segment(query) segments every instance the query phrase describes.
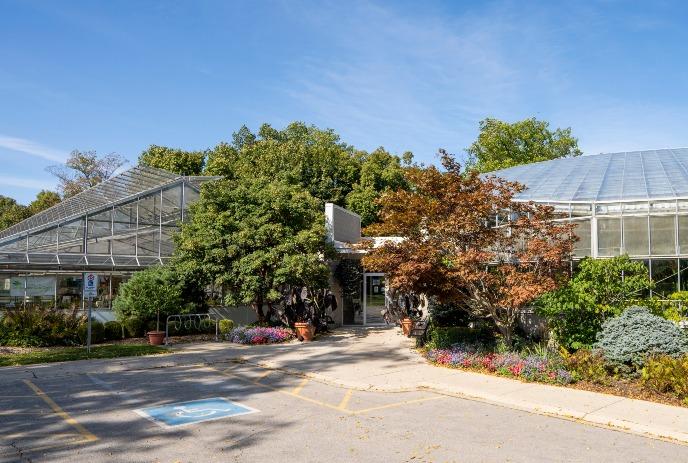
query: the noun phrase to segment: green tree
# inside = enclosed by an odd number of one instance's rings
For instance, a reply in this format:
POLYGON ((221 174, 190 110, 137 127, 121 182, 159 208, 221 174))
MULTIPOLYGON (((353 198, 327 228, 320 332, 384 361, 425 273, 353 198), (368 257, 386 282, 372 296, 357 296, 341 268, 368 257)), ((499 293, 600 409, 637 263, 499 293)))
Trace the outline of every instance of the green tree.
POLYGON ((195 175, 200 175, 203 171, 207 153, 203 151, 189 151, 161 146, 151 145, 147 150, 143 151, 139 157, 139 164, 141 165, 163 169, 177 174, 190 176, 195 175))
POLYGON ((125 164, 126 160, 118 154, 112 153, 99 157, 95 151, 83 151, 73 150, 64 165, 55 165, 47 167, 47 171, 54 175, 59 180, 59 189, 65 198, 73 196, 110 178, 118 168, 125 164))
POLYGON ((578 147, 577 139, 571 136, 571 128, 550 130, 548 122, 530 118, 513 123, 506 122, 491 118, 480 121, 480 132, 477 139, 466 151, 468 155, 467 168, 481 172, 490 172, 518 165, 573 156, 579 156, 583 153, 578 147))
POLYGON ((575 349, 593 344, 602 324, 606 319, 621 314, 625 308, 629 307, 643 298, 645 293, 653 287, 653 283, 643 262, 631 260, 626 254, 609 259, 597 259, 587 258, 581 261, 576 274, 567 285, 556 291, 543 295, 538 302, 538 312, 547 319, 548 325, 559 342, 565 346, 575 349))
MULTIPOLYGON (((353 190, 347 195, 346 202, 347 207, 361 216, 362 226, 367 226, 377 221, 380 206, 377 201, 381 194, 389 190, 404 189, 408 187, 404 170, 401 165, 400 157, 390 154, 381 147, 371 153, 363 154, 359 182, 355 184, 353 190)), ((412 159, 411 153, 405 153, 406 164, 410 164, 412 159)))
POLYGON ((257 177, 253 178, 243 177, 237 180, 224 179, 204 185, 200 199, 192 208, 192 220, 184 224, 178 237, 174 262, 181 275, 199 275, 204 284, 211 283, 222 288, 226 305, 252 305, 260 321, 268 320, 273 314, 274 304, 282 298, 282 291, 285 286, 307 286, 313 290, 327 287, 329 270, 326 260, 334 251, 326 241, 324 217, 319 201, 301 187, 280 181, 257 177))
POLYGON ((57 204, 61 201, 60 195, 52 191, 42 190, 37 194, 36 199, 29 204, 28 209, 29 215, 34 215, 57 204))
POLYGON ((194 305, 185 301, 183 284, 173 270, 166 266, 156 266, 134 273, 132 277, 120 286, 117 297, 113 300, 113 308, 118 319, 122 322, 132 319, 137 319, 143 321, 158 320, 158 329, 160 317, 164 320, 168 315, 193 312, 194 305))
POLYGON ((345 198, 359 178, 360 164, 360 153, 341 141, 338 135, 331 130, 324 130, 295 121, 282 130, 278 130, 267 124, 262 125, 257 134, 253 134, 245 126, 233 135, 233 144, 221 144, 209 153, 208 167, 206 173, 214 175, 223 175, 229 178, 245 177, 254 178, 260 176, 303 187, 315 198, 321 201, 320 210, 323 202, 333 202, 341 206, 346 204, 345 198))
POLYGON ((3 230, 23 220, 28 217, 28 212, 26 207, 17 203, 17 201, 12 198, 0 195, 0 230, 3 230))

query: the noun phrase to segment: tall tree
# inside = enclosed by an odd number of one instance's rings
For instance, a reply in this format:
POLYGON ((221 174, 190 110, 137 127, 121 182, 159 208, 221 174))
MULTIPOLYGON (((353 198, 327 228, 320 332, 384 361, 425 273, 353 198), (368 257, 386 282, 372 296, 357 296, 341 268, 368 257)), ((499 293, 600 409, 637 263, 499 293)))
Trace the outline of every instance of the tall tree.
MULTIPOLYGON (((406 188, 407 184, 401 162, 399 157, 391 154, 381 147, 371 153, 363 155, 360 173, 360 178, 346 198, 347 207, 361 216, 362 226, 367 226, 377 221, 380 208, 377 200, 384 191, 406 188)), ((413 157, 409 152, 406 156, 408 166, 413 157)))
POLYGON ((142 152, 139 158, 139 164, 162 169, 182 175, 199 175, 202 173, 206 157, 206 152, 202 151, 189 151, 161 146, 151 145, 148 149, 142 152))
POLYGON ((64 165, 55 165, 47 167, 47 171, 57 177, 59 182, 59 189, 65 198, 73 196, 106 180, 112 176, 117 169, 126 163, 126 160, 118 154, 112 153, 99 157, 95 151, 83 151, 73 150, 64 165))
POLYGON ((281 290, 285 285, 307 286, 314 290, 327 287, 329 270, 325 259, 332 255, 332 247, 326 242, 324 217, 318 200, 300 186, 260 177, 254 178, 243 177, 237 180, 224 179, 204 185, 200 199, 192 208, 192 220, 184 224, 178 237, 175 258, 176 270, 186 277, 193 276, 202 284, 213 284, 222 288, 228 305, 252 305, 260 321, 271 318, 275 303, 282 298, 281 290))
POLYGON ((519 165, 542 161, 582 155, 577 139, 571 136, 571 128, 550 130, 548 122, 530 118, 513 123, 506 122, 491 118, 480 121, 480 132, 477 139, 466 151, 468 155, 467 169, 484 173, 519 165))
POLYGON ((0 230, 3 230, 23 220, 28 217, 28 214, 25 206, 17 203, 17 201, 12 198, 0 195, 0 230))
POLYGON ((332 202, 345 207, 345 198, 359 178, 360 162, 360 153, 341 141, 338 135, 331 130, 324 130, 295 121, 282 130, 278 130, 267 124, 262 125, 257 134, 253 134, 245 126, 233 135, 233 143, 220 145, 209 153, 208 166, 205 173, 216 175, 223 175, 229 178, 262 176, 303 187, 315 198, 323 202, 332 202))
POLYGON ((367 269, 385 272, 391 287, 407 293, 425 294, 445 303, 454 303, 477 316, 490 318, 502 334, 506 342, 510 344, 519 312, 539 296, 560 286, 567 278, 568 260, 573 248, 572 224, 556 222, 552 207, 513 201, 514 196, 523 186, 494 177, 482 178, 476 171, 465 173, 452 156, 441 151, 444 173, 436 168, 411 168, 406 172, 411 189, 386 192, 381 199, 381 222, 368 228, 373 233, 404 238, 399 242, 389 242, 369 252, 362 260, 367 269))
POLYGON ((57 204, 61 201, 60 195, 52 191, 42 190, 37 195, 35 200, 31 202, 28 206, 28 212, 30 216, 36 214, 57 204))

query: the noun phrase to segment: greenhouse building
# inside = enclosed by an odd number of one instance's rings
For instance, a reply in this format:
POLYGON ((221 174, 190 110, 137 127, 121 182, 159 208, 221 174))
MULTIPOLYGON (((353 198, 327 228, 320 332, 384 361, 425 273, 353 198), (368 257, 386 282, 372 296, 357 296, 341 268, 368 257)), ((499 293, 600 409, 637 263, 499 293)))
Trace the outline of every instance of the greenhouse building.
POLYGON ((582 257, 606 258, 626 254, 645 263, 656 286, 654 292, 659 296, 666 296, 678 290, 688 290, 688 148, 680 148, 603 154, 560 159, 519 166, 494 172, 496 176, 525 185, 527 189, 518 195, 517 200, 549 204, 579 226, 575 229, 579 239, 576 246, 574 263, 582 257))
POLYGON ((137 166, 0 232, 0 309, 26 303, 69 309, 83 309, 82 292, 82 272, 97 272, 100 278, 98 296, 94 301, 95 308, 108 309, 120 283, 137 270, 162 263, 172 255, 173 249, 172 237, 180 222, 184 220, 188 205, 198 198, 200 185, 213 177, 193 177, 181 176, 159 169, 137 166))

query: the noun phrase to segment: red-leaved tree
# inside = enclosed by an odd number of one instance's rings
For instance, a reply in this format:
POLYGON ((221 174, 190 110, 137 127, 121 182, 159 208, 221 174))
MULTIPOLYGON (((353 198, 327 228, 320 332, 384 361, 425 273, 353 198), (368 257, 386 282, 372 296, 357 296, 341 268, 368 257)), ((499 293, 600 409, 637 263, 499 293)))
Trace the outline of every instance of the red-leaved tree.
POLYGON ((453 156, 442 150, 440 154, 445 172, 433 167, 407 169, 407 176, 411 189, 385 193, 379 200, 381 222, 365 229, 368 235, 402 236, 401 242, 389 242, 368 252, 363 261, 364 267, 385 273, 391 287, 404 292, 421 293, 445 303, 454 303, 475 315, 491 319, 502 334, 506 343, 510 344, 519 312, 539 296, 560 286, 568 277, 568 263, 575 239, 573 225, 559 220, 552 207, 514 200, 514 196, 525 187, 496 177, 482 177, 477 173, 463 172, 453 156))

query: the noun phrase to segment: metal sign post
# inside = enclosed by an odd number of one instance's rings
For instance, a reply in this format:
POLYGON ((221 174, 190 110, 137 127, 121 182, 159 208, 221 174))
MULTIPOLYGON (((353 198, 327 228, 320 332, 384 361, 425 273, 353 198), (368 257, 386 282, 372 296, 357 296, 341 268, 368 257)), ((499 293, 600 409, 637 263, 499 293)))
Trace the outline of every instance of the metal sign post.
POLYGON ((98 283, 98 275, 94 273, 83 273, 83 297, 88 300, 88 309, 87 332, 87 352, 91 353, 91 341, 92 319, 92 309, 93 299, 97 297, 98 283))

